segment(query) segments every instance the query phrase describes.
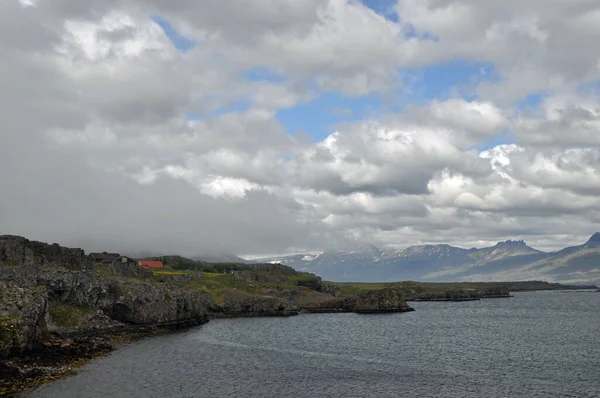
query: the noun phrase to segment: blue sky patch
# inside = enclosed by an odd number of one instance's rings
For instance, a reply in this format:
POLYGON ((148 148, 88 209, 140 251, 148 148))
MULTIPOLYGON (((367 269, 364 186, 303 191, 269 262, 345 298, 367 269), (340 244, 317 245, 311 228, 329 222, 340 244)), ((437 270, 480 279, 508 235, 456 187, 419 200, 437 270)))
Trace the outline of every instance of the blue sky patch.
POLYGON ((509 144, 516 143, 517 140, 513 133, 509 131, 504 131, 488 139, 483 141, 479 144, 474 147, 468 149, 476 149, 480 152, 493 148, 499 145, 509 144))
POLYGON ((179 51, 184 52, 188 51, 197 45, 197 42, 182 35, 175 29, 167 19, 160 17, 155 17, 151 19, 158 24, 163 30, 165 34, 179 51))
POLYGON ((348 97, 338 93, 325 93, 310 102, 298 105, 291 109, 282 109, 277 112, 276 117, 289 133, 293 134, 299 131, 302 131, 308 134, 316 141, 320 141, 335 131, 335 125, 344 122, 349 122, 363 119, 380 110, 382 106, 382 101, 377 96, 371 95, 360 97, 348 97))
POLYGON ((406 78, 406 82, 410 87, 409 96, 410 94, 409 102, 418 102, 422 103, 434 99, 445 100, 451 98, 460 97, 469 100, 475 99, 475 89, 477 85, 484 81, 496 81, 499 79, 496 71, 492 64, 477 62, 472 62, 464 60, 458 60, 449 62, 442 63, 418 69, 403 71, 406 78))
POLYGON ((404 28, 405 32, 405 37, 408 38, 417 38, 421 40, 428 40, 436 42, 440 41, 439 40, 439 38, 427 32, 419 32, 415 29, 413 25, 409 24, 405 24, 404 28))
POLYGON ((275 71, 271 69, 264 67, 257 67, 246 71, 242 73, 242 77, 247 80, 251 81, 260 82, 281 83, 285 81, 285 79, 282 75, 275 71))
POLYGON ((394 22, 398 22, 398 16, 394 8, 395 4, 396 4, 396 0, 362 0, 362 3, 367 7, 386 18, 394 22))
MULTIPOLYGON (((336 92, 324 93, 312 101, 298 105, 290 109, 282 109, 277 112, 277 118, 290 134, 300 130, 312 136, 315 141, 320 141, 334 131, 337 124, 365 119, 381 113, 400 112, 409 104, 421 106, 434 99, 442 101, 451 98, 463 98, 470 101, 477 99, 475 92, 476 85, 484 81, 495 81, 499 78, 493 66, 486 63, 459 60, 417 69, 400 71, 405 80, 405 85, 391 98, 381 98, 376 95, 370 95, 359 97, 348 97, 336 92)), ((261 75, 262 71, 251 74, 249 78, 254 79, 261 75)))
POLYGON ((592 81, 580 84, 577 87, 577 91, 581 94, 588 95, 590 94, 596 96, 600 93, 600 80, 594 80, 596 81, 592 81))
POLYGON ((532 93, 527 95, 527 96, 516 102, 515 107, 515 111, 519 113, 522 112, 536 113, 538 107, 549 94, 545 92, 539 92, 537 93, 532 93))

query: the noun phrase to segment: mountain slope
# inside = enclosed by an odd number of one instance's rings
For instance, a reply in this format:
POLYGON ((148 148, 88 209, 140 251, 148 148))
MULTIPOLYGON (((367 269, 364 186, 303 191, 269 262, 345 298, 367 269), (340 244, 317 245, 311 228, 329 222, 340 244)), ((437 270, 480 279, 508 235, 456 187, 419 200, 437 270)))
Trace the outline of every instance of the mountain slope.
POLYGON ((328 280, 341 281, 362 281, 366 282, 408 280, 435 281, 511 281, 539 279, 550 281, 576 283, 600 283, 600 233, 596 233, 584 244, 566 248, 554 253, 544 253, 529 246, 523 241, 504 241, 490 247, 466 249, 443 244, 414 246, 401 250, 383 250, 371 245, 360 246, 349 250, 326 251, 322 253, 311 253, 257 260, 261 262, 278 262, 302 271, 312 272, 328 280))
POLYGON ((600 233, 595 233, 585 244, 568 247, 557 252, 548 254, 542 258, 531 261, 520 266, 504 270, 490 267, 487 272, 470 275, 460 280, 476 280, 507 280, 511 278, 518 280, 534 279, 543 277, 547 280, 558 281, 565 283, 582 283, 591 282, 596 283, 600 282, 600 233))

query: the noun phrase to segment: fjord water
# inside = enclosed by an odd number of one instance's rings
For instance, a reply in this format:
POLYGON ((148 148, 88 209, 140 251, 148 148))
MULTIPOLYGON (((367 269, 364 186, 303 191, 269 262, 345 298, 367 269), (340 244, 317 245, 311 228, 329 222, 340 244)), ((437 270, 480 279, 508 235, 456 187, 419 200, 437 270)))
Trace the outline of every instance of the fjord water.
POLYGON ((74 377, 40 387, 26 396, 33 397, 339 397, 600 397, 600 292, 559 292, 516 293, 512 299, 493 299, 470 302, 413 302, 416 312, 378 315, 338 314, 303 315, 287 318, 252 318, 217 320, 185 332, 145 339, 128 344, 108 356, 94 360, 74 377))

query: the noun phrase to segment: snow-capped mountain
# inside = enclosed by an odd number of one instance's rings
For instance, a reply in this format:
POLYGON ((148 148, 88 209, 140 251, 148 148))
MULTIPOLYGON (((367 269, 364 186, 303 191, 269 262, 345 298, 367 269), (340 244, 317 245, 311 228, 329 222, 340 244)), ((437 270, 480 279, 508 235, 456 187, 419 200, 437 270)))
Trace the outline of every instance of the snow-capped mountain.
POLYGON ((386 281, 409 280, 432 281, 479 281, 525 280, 540 279, 550 281, 578 283, 600 283, 600 233, 596 233, 583 245, 566 248, 554 253, 544 253, 529 246, 523 241, 504 241, 490 247, 466 249, 445 244, 412 246, 401 250, 383 250, 371 245, 364 245, 346 250, 333 250, 320 253, 310 253, 259 260, 257 262, 276 262, 291 266, 297 270, 315 273, 327 280, 340 281, 386 281))

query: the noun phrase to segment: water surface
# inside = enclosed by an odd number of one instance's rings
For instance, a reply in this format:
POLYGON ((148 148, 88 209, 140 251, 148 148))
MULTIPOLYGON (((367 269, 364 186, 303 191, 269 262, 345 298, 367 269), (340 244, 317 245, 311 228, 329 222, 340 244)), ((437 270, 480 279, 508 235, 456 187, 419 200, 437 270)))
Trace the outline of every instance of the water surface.
POLYGON ((417 312, 377 315, 339 314, 302 315, 288 318, 248 318, 215 320, 189 331, 146 339, 128 344, 108 356, 91 361, 77 376, 38 388, 26 397, 53 397, 75 398, 116 397, 385 397, 600 397, 600 294, 588 292, 532 292, 515 294, 513 299, 493 299, 471 302, 426 302, 412 303, 417 312))

